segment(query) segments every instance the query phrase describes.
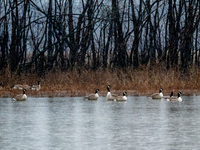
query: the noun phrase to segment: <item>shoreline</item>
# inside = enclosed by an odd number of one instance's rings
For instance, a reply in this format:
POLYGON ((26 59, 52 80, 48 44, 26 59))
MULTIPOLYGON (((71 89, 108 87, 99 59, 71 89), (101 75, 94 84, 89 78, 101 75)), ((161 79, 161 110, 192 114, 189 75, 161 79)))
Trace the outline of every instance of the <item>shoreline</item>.
MULTIPOLYGON (((27 94, 28 97, 83 97, 88 95, 91 94, 91 93, 85 90, 50 90, 46 91, 46 90, 35 91, 27 90, 26 94, 27 94)), ((158 92, 154 90, 146 91, 132 90, 112 90, 111 92, 116 94, 119 95, 123 95, 121 94, 125 91, 128 93, 127 96, 147 96, 154 93, 156 93, 158 92)), ((179 92, 177 91, 182 91, 182 96, 196 96, 200 95, 200 90, 196 89, 192 90, 188 89, 183 89, 181 90, 174 90, 174 95, 177 95, 175 94, 179 92)), ((12 97, 17 94, 20 94, 22 90, 11 90, 13 91, 5 90, 1 90, 0 93, 0 98, 7 98, 12 97)), ((106 90, 104 91, 100 91, 99 94, 100 97, 106 97, 107 92, 106 90)), ((163 95, 165 96, 169 96, 171 91, 169 90, 163 90, 163 95)))
POLYGON ((121 95, 125 90, 127 92, 127 96, 147 96, 153 93, 158 93, 160 88, 163 88, 163 95, 168 97, 173 90, 175 97, 179 91, 182 91, 182 96, 200 95, 200 68, 191 68, 188 74, 184 75, 180 70, 170 69, 172 70, 164 70, 158 66, 153 69, 145 67, 142 67, 136 70, 132 69, 128 69, 125 71, 118 69, 112 72, 108 70, 98 70, 94 71, 88 70, 82 70, 81 73, 75 70, 64 72, 59 71, 55 72, 50 72, 43 76, 39 77, 35 74, 31 73, 18 75, 14 74, 0 72, 0 82, 3 82, 2 88, 0 91, 0 97, 12 97, 17 94, 22 94, 22 90, 10 90, 10 87, 17 84, 26 85, 37 85, 39 80, 42 88, 38 91, 34 91, 29 89, 28 88, 26 92, 27 96, 42 97, 65 97, 86 96, 90 94, 95 92, 96 89, 100 89, 99 96, 106 96, 107 92, 107 86, 110 85, 111 87, 111 93, 116 93, 114 94, 121 95))

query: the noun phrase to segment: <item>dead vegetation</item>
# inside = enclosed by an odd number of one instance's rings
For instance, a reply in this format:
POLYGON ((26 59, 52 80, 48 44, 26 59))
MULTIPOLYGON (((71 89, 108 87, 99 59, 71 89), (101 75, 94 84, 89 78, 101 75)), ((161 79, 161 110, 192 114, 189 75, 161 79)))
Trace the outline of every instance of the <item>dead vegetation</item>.
POLYGON ((95 91, 97 88, 100 90, 99 94, 103 96, 106 95, 107 91, 106 89, 107 85, 111 85, 111 90, 116 93, 122 93, 123 91, 127 91, 129 95, 146 95, 153 92, 157 92, 161 86, 164 90, 164 95, 169 94, 173 89, 176 94, 180 89, 183 93, 183 95, 187 95, 195 93, 198 94, 200 90, 199 78, 200 72, 198 68, 190 68, 188 75, 183 74, 180 69, 175 69, 167 70, 160 67, 151 68, 145 67, 141 67, 138 69, 129 69, 125 70, 117 69, 115 71, 105 70, 98 70, 94 71, 88 70, 76 71, 76 70, 64 72, 59 71, 55 72, 51 72, 44 76, 39 77, 35 74, 22 74, 20 75, 12 74, 7 71, 1 72, 0 81, 4 82, 3 83, 3 87, 0 93, 1 97, 12 96, 14 92, 19 93, 22 91, 13 90, 9 90, 10 87, 15 84, 29 84, 27 85, 37 84, 38 80, 42 81, 41 82, 41 91, 35 91, 27 90, 27 95, 36 96, 82 96, 95 91))

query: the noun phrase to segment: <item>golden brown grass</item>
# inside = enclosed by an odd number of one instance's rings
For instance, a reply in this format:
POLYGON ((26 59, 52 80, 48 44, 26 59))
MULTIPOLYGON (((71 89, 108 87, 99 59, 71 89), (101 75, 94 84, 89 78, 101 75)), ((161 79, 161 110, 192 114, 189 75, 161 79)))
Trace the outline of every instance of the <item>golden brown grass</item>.
POLYGON ((111 85, 111 90, 115 92, 122 93, 122 91, 128 91, 128 95, 144 95, 149 94, 153 92, 157 92, 162 86, 164 95, 170 93, 172 89, 176 93, 180 90, 185 94, 200 93, 200 87, 199 80, 200 70, 197 68, 191 68, 186 76, 177 69, 173 69, 167 70, 157 66, 154 70, 147 67, 141 67, 136 70, 132 69, 128 69, 125 71, 118 69, 112 72, 108 70, 100 70, 93 71, 83 70, 79 72, 75 70, 66 72, 57 71, 56 73, 51 72, 44 76, 40 78, 35 74, 24 74, 18 75, 12 74, 8 71, 1 72, 0 77, 0 81, 3 81, 3 88, 0 93, 1 97, 2 96, 12 95, 13 91, 9 91, 10 86, 17 84, 27 84, 29 85, 36 84, 39 79, 41 82, 41 88, 40 92, 27 90, 27 95, 38 96, 76 96, 85 95, 89 93, 94 92, 96 88, 100 89, 100 94, 105 95, 107 91, 106 90, 107 85, 111 85))

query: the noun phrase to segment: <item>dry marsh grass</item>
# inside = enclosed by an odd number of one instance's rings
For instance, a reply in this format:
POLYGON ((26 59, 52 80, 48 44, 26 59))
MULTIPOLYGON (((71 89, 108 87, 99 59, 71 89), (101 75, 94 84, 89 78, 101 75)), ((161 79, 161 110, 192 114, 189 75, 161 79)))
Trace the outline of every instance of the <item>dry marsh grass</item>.
MULTIPOLYGON (((80 72, 75 70, 66 72, 57 71, 56 73, 51 72, 44 76, 39 78, 36 74, 24 74, 18 75, 12 74, 8 71, 0 72, 0 81, 3 81, 3 88, 0 93, 1 96, 12 95, 13 91, 9 91, 10 86, 17 84, 27 84, 29 85, 36 84, 39 79, 41 82, 41 88, 40 92, 28 90, 27 93, 28 95, 37 96, 76 96, 85 95, 89 93, 93 93, 97 88, 100 89, 100 94, 105 95, 107 91, 106 90, 107 85, 111 85, 111 90, 117 93, 122 93, 122 91, 128 91, 128 95, 145 95, 149 94, 153 92, 157 92, 162 86, 164 95, 170 93, 173 89, 175 93, 181 90, 185 95, 195 93, 199 94, 200 90, 199 78, 200 72, 199 68, 191 68, 187 75, 183 74, 179 69, 173 69, 167 70, 157 66, 154 69, 146 67, 141 67, 137 70, 131 69, 126 69, 125 71, 118 69, 112 72, 108 70, 99 70, 101 69, 95 71, 83 70, 80 72)), ((20 90, 16 92, 21 92, 20 90)))

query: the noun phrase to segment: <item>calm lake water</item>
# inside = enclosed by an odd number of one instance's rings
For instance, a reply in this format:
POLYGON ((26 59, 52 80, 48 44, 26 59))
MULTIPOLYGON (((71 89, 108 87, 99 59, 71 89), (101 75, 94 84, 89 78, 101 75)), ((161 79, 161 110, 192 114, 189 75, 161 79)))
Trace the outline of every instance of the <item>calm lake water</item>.
POLYGON ((145 97, 133 97, 129 96, 127 102, 118 102, 106 101, 106 97, 101 97, 96 101, 91 101, 85 100, 81 97, 37 98, 28 97, 26 101, 22 102, 14 102, 9 98, 0 98, 0 149, 15 149, 20 150, 24 149, 43 150, 67 150, 102 150, 143 149, 182 149, 200 149, 200 96, 183 97, 183 102, 173 102, 152 100, 145 97))

